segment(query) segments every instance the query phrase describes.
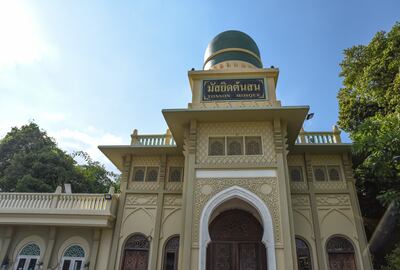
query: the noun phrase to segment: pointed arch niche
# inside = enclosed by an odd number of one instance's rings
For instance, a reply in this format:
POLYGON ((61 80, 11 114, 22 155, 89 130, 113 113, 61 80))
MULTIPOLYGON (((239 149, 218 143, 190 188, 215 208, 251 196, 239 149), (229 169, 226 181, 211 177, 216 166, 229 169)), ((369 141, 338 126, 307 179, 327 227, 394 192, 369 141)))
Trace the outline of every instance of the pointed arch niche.
POLYGON ((276 270, 275 244, 274 242, 273 225, 271 215, 267 206, 257 195, 241 187, 233 186, 222 191, 213 196, 207 203, 202 211, 200 221, 199 261, 199 270, 206 270, 206 261, 207 247, 211 240, 209 232, 209 225, 216 216, 226 210, 233 209, 239 209, 244 210, 254 215, 259 221, 263 227, 263 232, 262 241, 266 248, 267 264, 269 270, 276 270))

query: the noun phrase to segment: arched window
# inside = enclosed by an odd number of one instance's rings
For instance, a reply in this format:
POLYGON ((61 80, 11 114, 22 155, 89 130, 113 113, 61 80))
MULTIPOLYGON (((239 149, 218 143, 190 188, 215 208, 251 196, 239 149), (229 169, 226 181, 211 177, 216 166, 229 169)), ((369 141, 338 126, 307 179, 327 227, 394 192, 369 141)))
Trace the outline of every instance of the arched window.
POLYGON ((15 270, 36 270, 37 268, 39 258, 41 253, 40 248, 37 244, 33 243, 31 243, 24 246, 19 253, 16 262, 16 266, 15 270))
POLYGON ((178 264, 179 244, 179 236, 174 236, 168 240, 165 246, 164 255, 164 265, 163 270, 177 270, 178 264))
POLYGON ((66 249, 63 255, 62 262, 62 270, 79 270, 83 269, 83 264, 85 257, 85 252, 84 250, 81 246, 77 245, 72 245, 66 249))
POLYGON ((147 270, 148 266, 148 260, 149 250, 150 244, 148 238, 142 234, 134 234, 126 241, 124 249, 123 264, 121 270, 147 270))
POLYGON ((328 254, 329 262, 329 269, 332 270, 342 269, 351 270, 356 270, 355 255, 354 247, 350 241, 343 237, 337 236, 331 238, 327 243, 326 249, 328 254))
POLYGON ((261 155, 262 153, 262 148, 261 137, 246 137, 245 139, 246 151, 246 155, 261 155))
POLYGON ((295 241, 296 243, 296 250, 297 256, 298 270, 310 270, 312 269, 311 258, 309 247, 307 243, 303 240, 299 238, 296 237, 295 241))
POLYGON ((134 173, 133 171, 134 178, 133 176, 133 181, 139 182, 143 182, 144 181, 145 171, 145 167, 134 167, 134 173))
POLYGON ((326 176, 325 167, 320 166, 318 167, 314 167, 314 177, 316 181, 326 181, 326 176))
POLYGON ((334 181, 340 181, 341 179, 340 174, 339 170, 340 171, 339 167, 334 166, 330 166, 329 168, 328 166, 329 180, 334 181))
POLYGON ((228 154, 229 155, 242 155, 243 153, 243 137, 228 137, 227 140, 228 150, 227 148, 228 154))
POLYGON ((218 137, 214 138, 209 138, 209 155, 212 156, 218 156, 225 155, 225 138, 223 137, 218 137))
POLYGON ((158 167, 149 167, 147 168, 147 172, 146 181, 149 182, 156 182, 158 178, 158 167))

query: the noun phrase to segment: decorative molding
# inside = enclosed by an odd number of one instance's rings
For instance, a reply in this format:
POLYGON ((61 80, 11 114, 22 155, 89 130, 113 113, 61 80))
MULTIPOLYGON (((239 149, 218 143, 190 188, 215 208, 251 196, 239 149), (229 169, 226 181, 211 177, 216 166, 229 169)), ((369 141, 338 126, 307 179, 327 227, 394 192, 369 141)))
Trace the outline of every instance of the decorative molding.
POLYGON ((310 207, 310 200, 309 195, 293 195, 291 196, 292 202, 292 204, 294 208, 305 206, 310 207))
POLYGON ((290 182, 290 187, 292 192, 306 191, 308 190, 308 186, 307 182, 303 181, 301 182, 290 182))
POLYGON ((287 160, 288 166, 300 166, 304 167, 305 166, 304 161, 304 159, 302 155, 296 155, 290 154, 287 156, 287 160))
POLYGON ((157 203, 157 195, 138 194, 130 194, 126 196, 126 201, 125 205, 156 205, 157 203))
POLYGON ((233 123, 199 123, 198 128, 196 159, 196 163, 200 165, 209 164, 212 166, 222 165, 243 164, 265 163, 276 164, 276 160, 273 141, 272 130, 272 124, 269 122, 237 122, 233 123), (262 155, 256 155, 252 156, 248 155, 224 156, 208 156, 208 140, 209 136, 261 136, 262 141, 263 153, 262 155))
POLYGON ((164 198, 164 206, 181 206, 182 204, 182 196, 180 195, 165 195, 164 198))
POLYGON ((199 259, 199 270, 205 270, 206 266, 206 253, 207 245, 210 241, 210 236, 208 230, 211 215, 218 206, 224 202, 234 198, 239 198, 253 206, 258 212, 261 218, 264 228, 262 241, 266 246, 268 262, 268 269, 272 270, 276 270, 275 244, 274 237, 274 226, 270 212, 267 206, 263 200, 255 194, 244 188, 237 186, 233 186, 220 191, 208 200, 203 209, 201 214, 200 223, 199 259))
POLYGON ((183 183, 181 182, 166 182, 165 185, 165 191, 171 191, 178 192, 182 192, 183 188, 183 183))
POLYGON ((264 203, 269 210, 271 214, 274 226, 275 242, 281 242, 281 228, 280 224, 281 220, 280 212, 278 187, 276 178, 260 178, 238 179, 222 179, 217 178, 213 179, 195 179, 194 196, 195 194, 194 202, 193 225, 193 242, 198 242, 199 232, 200 214, 207 202, 217 193, 234 186, 244 188, 257 195, 264 203), (266 185, 270 186, 271 190, 268 194, 264 191, 268 188, 262 187, 266 185))
POLYGON ((277 173, 276 169, 232 169, 228 170, 226 169, 224 170, 220 169, 197 169, 196 172, 196 178, 248 178, 271 177, 277 177, 277 173))
POLYGON ((316 201, 318 206, 350 206, 350 199, 349 195, 345 194, 332 194, 328 195, 316 195, 316 201))
POLYGON ((320 182, 314 181, 314 185, 315 189, 319 191, 324 190, 347 190, 347 183, 344 181, 326 181, 320 182))
POLYGON ((159 182, 130 182, 129 187, 129 189, 135 190, 139 190, 154 191, 158 190, 160 186, 159 182))

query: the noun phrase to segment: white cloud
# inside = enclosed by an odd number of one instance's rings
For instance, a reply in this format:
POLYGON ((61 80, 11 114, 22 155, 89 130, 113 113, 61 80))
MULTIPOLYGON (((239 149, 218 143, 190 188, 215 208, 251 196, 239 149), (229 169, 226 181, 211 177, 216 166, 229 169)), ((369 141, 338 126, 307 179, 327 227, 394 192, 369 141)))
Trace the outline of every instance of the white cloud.
POLYGON ((96 129, 96 128, 90 126, 84 131, 68 129, 64 129, 53 132, 49 132, 49 135, 55 138, 59 145, 59 147, 68 152, 79 151, 84 151, 88 153, 94 160, 97 160, 105 164, 108 170, 118 171, 104 155, 98 148, 99 145, 119 145, 124 143, 122 138, 116 135, 96 129))
POLYGON ((12 68, 19 64, 29 64, 39 61, 45 57, 55 57, 57 54, 57 50, 47 42, 40 31, 40 28, 31 11, 28 6, 24 5, 19 1, 9 0, 11 1, 0 1, 0 36, 1 40, 0 45, 0 70, 5 69, 12 68))

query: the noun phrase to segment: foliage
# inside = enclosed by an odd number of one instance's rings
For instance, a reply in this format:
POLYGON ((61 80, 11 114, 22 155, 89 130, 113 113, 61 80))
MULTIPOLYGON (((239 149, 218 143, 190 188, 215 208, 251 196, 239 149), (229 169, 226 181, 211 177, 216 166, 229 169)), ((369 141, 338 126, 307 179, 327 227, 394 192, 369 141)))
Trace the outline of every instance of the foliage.
POLYGON ((386 256, 387 265, 386 266, 381 269, 383 270, 396 270, 400 269, 400 245, 398 245, 390 254, 386 256))
POLYGON ((371 234, 385 210, 385 207, 391 203, 399 204, 400 200, 400 59, 400 23, 396 23, 388 34, 382 31, 377 33, 368 45, 360 45, 344 50, 344 58, 340 65, 342 69, 340 74, 343 78, 343 86, 338 93, 339 107, 339 126, 349 134, 354 143, 353 161, 355 170, 355 174, 361 207, 366 225, 366 231, 371 234))
POLYGON ((81 165, 76 162, 73 157, 58 148, 54 140, 48 136, 46 132, 40 129, 37 124, 32 122, 19 128, 13 127, 0 142, 0 191, 13 192, 54 192, 57 186, 61 186, 65 183, 70 183, 74 192, 86 192, 90 193, 95 192, 107 192, 109 187, 114 184, 115 174, 109 172, 99 163, 91 160, 87 154, 80 153, 86 157, 86 163, 81 165))

